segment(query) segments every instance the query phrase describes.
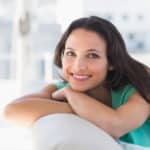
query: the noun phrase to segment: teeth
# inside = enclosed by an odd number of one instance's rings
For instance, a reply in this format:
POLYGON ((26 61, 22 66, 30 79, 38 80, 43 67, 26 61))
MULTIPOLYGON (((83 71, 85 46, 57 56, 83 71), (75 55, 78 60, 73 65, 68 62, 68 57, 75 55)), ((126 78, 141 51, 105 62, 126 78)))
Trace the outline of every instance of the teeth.
POLYGON ((73 74, 73 77, 79 79, 86 79, 90 76, 86 75, 81 75, 73 74))

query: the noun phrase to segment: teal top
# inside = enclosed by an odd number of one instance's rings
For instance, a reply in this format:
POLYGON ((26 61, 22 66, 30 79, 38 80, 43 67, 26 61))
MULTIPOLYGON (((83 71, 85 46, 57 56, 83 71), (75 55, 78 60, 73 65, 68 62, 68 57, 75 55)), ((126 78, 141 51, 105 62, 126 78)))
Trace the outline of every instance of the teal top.
MULTIPOLYGON (((134 144, 146 147, 150 147, 150 116, 141 126, 127 133, 121 137, 120 136, 120 141, 122 141, 128 143, 134 144)), ((126 85, 122 90, 113 90, 111 91, 112 101, 112 108, 116 109, 117 108, 122 105, 126 103, 130 95, 131 95, 135 92, 136 92, 135 88, 130 85, 126 85)), ((60 82, 55 84, 58 90, 64 87, 69 86, 69 84, 67 83, 60 82)))

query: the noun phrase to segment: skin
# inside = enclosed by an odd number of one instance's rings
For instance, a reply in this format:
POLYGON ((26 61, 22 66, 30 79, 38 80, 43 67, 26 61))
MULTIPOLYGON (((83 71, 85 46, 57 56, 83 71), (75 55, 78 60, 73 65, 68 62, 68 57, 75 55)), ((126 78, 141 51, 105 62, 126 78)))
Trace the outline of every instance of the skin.
POLYGON ((106 77, 109 67, 106 54, 107 53, 106 48, 106 44, 103 38, 100 38, 96 33, 88 31, 81 29, 77 29, 71 33, 66 42, 65 47, 64 54, 62 58, 63 69, 64 75, 66 79, 70 84, 70 85, 74 90, 81 91, 86 91, 90 89, 92 89, 100 84, 102 84, 106 77))
POLYGON ((61 113, 74 113, 72 109, 69 104, 62 102, 55 101, 55 100, 56 99, 52 98, 52 94, 55 90, 56 92, 56 88, 53 84, 49 84, 40 91, 40 92, 27 95, 21 97, 17 99, 11 103, 6 106, 4 111, 3 114, 4 118, 10 122, 20 126, 29 127, 33 125, 35 121, 36 121, 42 117, 48 115, 48 114, 61 113))
POLYGON ((63 70, 66 79, 70 84, 70 86, 56 91, 56 88, 53 84, 49 85, 45 88, 39 93, 34 94, 19 98, 18 100, 8 105, 5 110, 5 115, 9 120, 13 120, 17 123, 19 123, 31 125, 39 118, 48 114, 57 113, 73 113, 83 118, 88 120, 100 128, 101 128, 114 138, 118 138, 124 134, 140 126, 147 119, 150 114, 150 106, 143 98, 140 94, 136 92, 130 96, 126 103, 115 110, 111 108, 111 99, 110 90, 103 87, 104 82, 107 74, 109 70, 113 69, 113 67, 109 65, 106 55, 107 53, 106 44, 105 40, 94 32, 89 31, 82 29, 76 29, 71 33, 66 42, 65 47, 64 54, 62 58, 63 70), (52 101, 57 99, 60 100, 65 98, 69 102, 67 103, 52 101))

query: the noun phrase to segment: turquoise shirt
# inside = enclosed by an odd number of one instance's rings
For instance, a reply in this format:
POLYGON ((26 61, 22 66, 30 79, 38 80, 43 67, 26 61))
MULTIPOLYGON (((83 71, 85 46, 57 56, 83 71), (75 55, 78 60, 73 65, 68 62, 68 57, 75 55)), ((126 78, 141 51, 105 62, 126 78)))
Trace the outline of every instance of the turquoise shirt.
MULTIPOLYGON (((127 133, 121 137, 120 138, 121 141, 129 143, 138 145, 146 147, 150 147, 150 116, 141 126, 127 133)), ((112 89, 112 107, 115 109, 122 105, 126 103, 130 95, 131 95, 135 92, 137 91, 130 85, 128 85, 126 86, 122 90, 114 91, 112 89)))
MULTIPOLYGON (((141 126, 127 133, 121 137, 120 136, 120 141, 121 141, 125 142, 142 146, 146 147, 150 147, 150 116, 141 126)), ((132 95, 135 91, 136 93, 135 87, 134 89, 131 85, 127 85, 121 90, 116 90, 118 91, 113 90, 111 91, 112 101, 112 107, 113 109, 117 109, 120 106, 126 103, 130 95, 132 95)), ((60 82, 55 84, 58 90, 59 89, 60 89, 69 85, 70 84, 66 83, 60 82)))

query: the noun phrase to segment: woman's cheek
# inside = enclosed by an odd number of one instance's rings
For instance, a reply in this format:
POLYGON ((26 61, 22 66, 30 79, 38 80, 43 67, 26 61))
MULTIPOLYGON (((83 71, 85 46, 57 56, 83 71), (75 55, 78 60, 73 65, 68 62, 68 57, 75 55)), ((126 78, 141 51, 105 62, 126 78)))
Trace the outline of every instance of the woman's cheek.
POLYGON ((69 70, 70 66, 69 68, 70 65, 65 63, 63 65, 63 73, 66 80, 68 81, 69 77, 69 70))

